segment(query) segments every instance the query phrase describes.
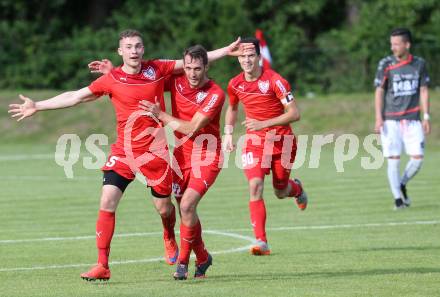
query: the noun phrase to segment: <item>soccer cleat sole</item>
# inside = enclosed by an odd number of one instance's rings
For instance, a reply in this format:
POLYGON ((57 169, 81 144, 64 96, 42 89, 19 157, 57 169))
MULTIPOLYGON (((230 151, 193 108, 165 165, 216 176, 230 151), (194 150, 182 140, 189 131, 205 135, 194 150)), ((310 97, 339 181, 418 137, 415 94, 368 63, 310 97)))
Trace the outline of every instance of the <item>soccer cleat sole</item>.
POLYGON ((174 279, 177 280, 187 280, 188 276, 186 274, 185 276, 173 275, 174 279))
POLYGON ((111 278, 111 273, 109 269, 104 267, 103 265, 98 263, 98 264, 93 267, 87 272, 80 274, 80 276, 83 280, 90 281, 94 281, 98 280, 103 281, 107 281, 111 278))
MULTIPOLYGON (((178 259, 179 254, 179 250, 177 245, 176 243, 176 248, 177 246, 175 253, 173 257, 169 257, 165 250, 165 252, 164 258, 166 263, 171 266, 176 264, 178 259)), ((166 243, 165 245, 165 249, 166 249, 166 243)))
POLYGON ((173 275, 173 278, 176 280, 186 280, 188 277, 188 266, 184 264, 178 264, 177 269, 176 267, 176 271, 173 275))
POLYGON ((98 280, 101 281, 105 282, 109 281, 110 278, 96 278, 84 277, 82 276, 81 278, 86 281, 90 282, 94 282, 98 280))
POLYGON ((211 265, 212 267, 213 261, 212 257, 208 252, 208 258, 206 262, 200 265, 196 264, 196 270, 194 276, 195 279, 201 279, 206 278, 206 272, 211 265))
POLYGON ((271 254, 271 251, 269 250, 262 250, 260 247, 256 246, 257 247, 253 247, 250 249, 250 253, 255 256, 267 256, 271 254))
POLYGON ((297 202, 297 206, 301 211, 305 211, 307 207, 307 204, 301 204, 297 202))
POLYGON ((305 192, 301 182, 299 179, 294 179, 294 182, 300 186, 302 191, 301 195, 299 196, 305 196, 301 199, 305 201, 302 203, 299 202, 299 197, 295 197, 295 202, 297 206, 301 211, 305 211, 307 207, 308 203, 308 198, 306 192, 305 192))
POLYGON ((171 258, 171 259, 167 257, 165 257, 165 261, 168 265, 172 266, 176 264, 177 263, 178 255, 174 258, 171 258))

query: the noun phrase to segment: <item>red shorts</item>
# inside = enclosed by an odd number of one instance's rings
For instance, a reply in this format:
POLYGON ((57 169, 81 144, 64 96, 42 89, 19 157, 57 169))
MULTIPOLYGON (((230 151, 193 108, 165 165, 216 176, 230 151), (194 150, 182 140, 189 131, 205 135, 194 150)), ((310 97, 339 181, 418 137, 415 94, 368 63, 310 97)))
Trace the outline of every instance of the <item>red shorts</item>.
POLYGON ((172 176, 171 169, 169 165, 169 155, 168 150, 156 155, 152 153, 148 154, 148 158, 143 160, 138 159, 141 154, 134 154, 133 158, 138 158, 136 161, 129 161, 125 154, 120 152, 113 152, 109 155, 108 160, 101 170, 106 171, 111 170, 128 179, 133 180, 137 172, 140 172, 146 179, 148 187, 152 187, 153 191, 162 196, 168 196, 171 194, 172 186, 172 176))
POLYGON ((248 145, 243 148, 242 158, 243 170, 248 180, 255 178, 260 178, 264 180, 265 175, 268 175, 272 170, 273 178, 273 188, 281 190, 287 187, 291 169, 297 153, 296 139, 288 143, 288 142, 283 146, 291 146, 287 148, 282 146, 284 141, 276 142, 273 150, 274 154, 267 154, 261 146, 256 146, 248 145))
POLYGON ((206 193, 208 189, 212 186, 221 170, 217 164, 213 164, 208 166, 198 167, 197 171, 192 167, 181 169, 181 177, 177 172, 173 170, 173 191, 175 198, 179 202, 187 188, 191 188, 197 192, 202 196, 206 193))

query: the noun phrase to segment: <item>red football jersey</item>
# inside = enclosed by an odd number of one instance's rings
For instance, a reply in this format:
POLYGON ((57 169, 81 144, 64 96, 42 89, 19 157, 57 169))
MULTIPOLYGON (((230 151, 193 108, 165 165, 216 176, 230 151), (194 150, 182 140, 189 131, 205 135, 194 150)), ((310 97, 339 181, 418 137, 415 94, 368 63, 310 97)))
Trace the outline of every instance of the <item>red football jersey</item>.
MULTIPOLYGON (((240 101, 243 103, 246 117, 258 120, 265 120, 277 117, 284 113, 284 105, 293 100, 290 84, 276 72, 270 69, 265 69, 257 80, 253 81, 246 81, 243 72, 231 79, 228 85, 228 93, 230 105, 236 105, 240 101)), ((290 125, 278 126, 271 127, 255 132, 247 131, 248 134, 255 134, 263 136, 270 130, 276 129, 276 134, 280 135, 293 134, 290 125)))
POLYGON ((124 148, 134 151, 148 151, 160 150, 166 148, 166 139, 162 128, 153 130, 152 128, 159 128, 160 124, 150 117, 141 115, 141 110, 139 107, 139 101, 146 100, 153 102, 159 101, 163 103, 163 97, 165 77, 170 75, 174 71, 175 61, 169 60, 147 60, 142 62, 141 71, 137 74, 128 74, 123 71, 121 66, 115 68, 109 73, 97 79, 90 84, 89 88, 95 96, 109 95, 116 114, 117 126, 117 140, 112 146, 112 151, 124 151, 124 148))
MULTIPOLYGON (((166 89, 171 92, 172 115, 177 118, 186 121, 190 121, 197 111, 206 116, 211 120, 208 124, 175 149, 174 154, 182 169, 191 167, 191 157, 195 154, 201 154, 202 158, 208 153, 215 153, 216 163, 219 161, 221 149, 220 126, 220 117, 225 98, 224 92, 217 84, 210 80, 200 88, 191 88, 186 77, 183 73, 182 75, 172 76, 167 80, 166 89), (208 141, 203 137, 197 137, 200 135, 205 135, 216 141, 208 145, 208 141), (194 145, 195 139, 204 140, 198 145, 194 145)), ((185 135, 175 130, 176 144, 178 139, 184 139, 185 135)))

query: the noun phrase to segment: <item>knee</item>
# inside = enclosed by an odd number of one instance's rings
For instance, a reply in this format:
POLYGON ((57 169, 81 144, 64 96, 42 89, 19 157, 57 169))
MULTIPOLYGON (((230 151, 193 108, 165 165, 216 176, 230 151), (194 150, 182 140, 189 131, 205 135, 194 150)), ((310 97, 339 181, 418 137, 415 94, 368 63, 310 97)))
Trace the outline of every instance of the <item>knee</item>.
POLYGON ((416 170, 419 170, 420 169, 423 163, 423 156, 411 156, 411 160, 410 162, 414 164, 414 168, 415 166, 416 170))
POLYGON ((257 180, 251 180, 249 184, 249 189, 251 197, 257 198, 261 198, 263 190, 263 181, 259 179, 257 180))
POLYGON ((195 210, 195 205, 193 203, 189 203, 185 201, 181 201, 180 206, 180 211, 182 216, 189 216, 193 214, 195 210))
POLYGON ((274 193, 277 198, 280 199, 285 198, 286 195, 284 190, 274 189, 274 193))
POLYGON ((117 200, 115 199, 112 198, 114 197, 106 196, 105 195, 101 197, 100 206, 100 208, 106 210, 110 211, 114 211, 116 209, 117 205, 117 200))
POLYGON ((159 207, 161 208, 157 209, 158 214, 162 217, 168 217, 170 215, 170 211, 165 207, 159 207))
POLYGON ((168 202, 168 203, 164 201, 163 203, 160 203, 156 205, 156 209, 158 213, 161 217, 168 217, 171 213, 174 207, 171 202, 168 202))

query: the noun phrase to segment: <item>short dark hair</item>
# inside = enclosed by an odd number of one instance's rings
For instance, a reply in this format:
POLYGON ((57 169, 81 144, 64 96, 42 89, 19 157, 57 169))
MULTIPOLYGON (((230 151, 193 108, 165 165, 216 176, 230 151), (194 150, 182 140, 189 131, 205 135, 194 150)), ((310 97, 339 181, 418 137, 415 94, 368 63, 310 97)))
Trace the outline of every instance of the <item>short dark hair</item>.
POLYGON ((122 31, 119 35, 119 41, 125 38, 132 37, 138 37, 142 39, 143 39, 141 33, 139 31, 131 29, 129 29, 122 31))
POLYGON ((208 59, 207 50, 201 45, 197 44, 186 49, 183 54, 183 58, 184 58, 188 55, 189 56, 194 60, 194 59, 198 59, 202 60, 204 66, 205 64, 205 67, 208 63, 208 59))
POLYGON ((245 37, 240 40, 240 43, 250 43, 254 44, 256 53, 258 55, 260 55, 260 43, 258 39, 254 37, 245 37))
POLYGON ((412 43, 412 35, 409 29, 405 28, 397 28, 393 29, 390 35, 393 36, 401 36, 404 41, 412 43))

